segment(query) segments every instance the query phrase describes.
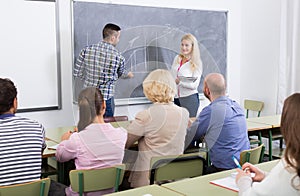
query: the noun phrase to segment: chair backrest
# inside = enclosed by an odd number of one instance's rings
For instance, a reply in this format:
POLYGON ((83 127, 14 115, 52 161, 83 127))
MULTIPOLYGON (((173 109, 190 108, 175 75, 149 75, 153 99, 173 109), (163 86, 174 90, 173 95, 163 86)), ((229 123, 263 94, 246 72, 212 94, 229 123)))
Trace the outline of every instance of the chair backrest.
POLYGON ((3 196, 21 196, 25 195, 36 196, 47 196, 49 191, 50 183, 50 178, 45 178, 43 179, 26 183, 19 184, 7 186, 0 186, 0 195, 3 196))
POLYGON ((72 190, 79 193, 79 195, 83 195, 83 191, 84 192, 98 191, 106 189, 113 188, 117 191, 120 184, 122 183, 124 175, 125 168, 125 164, 121 164, 115 166, 97 169, 79 170, 71 170, 69 174, 71 187, 72 187, 72 190))
POLYGON ((189 153, 191 154, 187 154, 167 156, 155 157, 151 158, 151 165, 150 184, 154 184, 155 180, 157 182, 167 180, 174 180, 193 177, 199 176, 203 175, 203 173, 206 167, 206 162, 204 158, 199 155, 199 153, 189 153))
POLYGON ((246 162, 248 162, 252 164, 257 164, 262 162, 263 160, 263 159, 265 148, 264 144, 261 144, 261 145, 255 148, 247 150, 245 150, 240 153, 240 164, 242 165, 246 162))
POLYGON ((256 111, 257 113, 257 117, 259 117, 264 105, 264 102, 260 101, 252 100, 244 100, 244 107, 246 110, 246 117, 247 119, 249 115, 249 111, 256 111))
POLYGON ((111 122, 126 121, 128 121, 128 116, 115 116, 111 117, 104 117, 104 122, 108 123, 111 122))

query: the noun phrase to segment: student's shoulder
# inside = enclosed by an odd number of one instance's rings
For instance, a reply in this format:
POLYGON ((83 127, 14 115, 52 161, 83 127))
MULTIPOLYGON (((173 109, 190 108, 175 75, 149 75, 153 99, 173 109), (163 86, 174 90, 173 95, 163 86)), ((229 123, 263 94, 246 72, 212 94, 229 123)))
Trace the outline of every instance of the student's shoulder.
POLYGON ((212 110, 212 105, 210 102, 210 104, 206 106, 201 110, 200 115, 205 116, 206 115, 210 115, 212 110))
POLYGON ((90 45, 86 45, 86 46, 82 48, 82 51, 97 50, 100 48, 103 48, 108 47, 101 42, 97 43, 91 44, 90 45))
POLYGON ((14 119, 16 122, 17 120, 19 124, 24 124, 25 126, 25 124, 37 127, 41 129, 44 129, 44 126, 36 120, 25 117, 19 116, 15 116, 14 119))
POLYGON ((140 111, 135 115, 134 122, 140 125, 146 125, 151 122, 152 118, 152 115, 155 115, 155 112, 153 112, 152 107, 151 105, 149 108, 144 110, 140 111))

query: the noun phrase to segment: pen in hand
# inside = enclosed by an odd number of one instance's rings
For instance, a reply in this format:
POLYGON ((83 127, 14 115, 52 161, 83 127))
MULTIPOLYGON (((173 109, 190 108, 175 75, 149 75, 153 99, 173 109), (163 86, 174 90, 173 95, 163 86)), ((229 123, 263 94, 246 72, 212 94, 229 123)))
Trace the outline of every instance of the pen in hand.
MULTIPOLYGON (((237 161, 236 157, 232 156, 232 158, 237 167, 242 170, 241 164, 240 166, 238 159, 237 161)), ((252 178, 253 176, 254 178, 255 174, 250 173, 250 169, 249 168, 245 168, 243 171, 248 174, 252 174, 251 175, 252 178)))
POLYGON ((232 158, 237 167, 242 170, 242 169, 241 165, 240 165, 238 160, 237 160, 235 156, 232 156, 232 158))

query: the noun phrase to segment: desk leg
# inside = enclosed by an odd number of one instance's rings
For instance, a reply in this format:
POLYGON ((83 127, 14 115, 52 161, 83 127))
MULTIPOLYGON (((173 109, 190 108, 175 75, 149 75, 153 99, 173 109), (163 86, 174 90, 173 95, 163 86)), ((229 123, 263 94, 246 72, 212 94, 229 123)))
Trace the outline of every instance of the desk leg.
POLYGON ((262 134, 260 130, 258 133, 259 146, 260 145, 263 143, 262 140, 262 134))
POLYGON ((60 162, 57 161, 58 176, 58 182, 63 183, 61 184, 65 184, 65 181, 64 176, 65 170, 64 163, 60 162))
POLYGON ((273 160, 272 159, 272 139, 273 141, 272 134, 272 129, 270 129, 269 132, 269 161, 273 160))
POLYGON ((42 158, 41 174, 41 178, 45 178, 48 177, 47 172, 46 174, 47 170, 48 162, 48 158, 42 158))
POLYGON ((74 169, 76 169, 75 165, 74 160, 72 160, 62 163, 57 161, 58 175, 58 182, 59 182, 67 186, 71 185, 70 184, 69 176, 69 172, 74 169))
POLYGON ((57 169, 53 167, 48 164, 48 158, 46 157, 47 158, 42 158, 41 176, 41 178, 45 178, 49 176, 50 175, 57 175, 58 171, 57 169))

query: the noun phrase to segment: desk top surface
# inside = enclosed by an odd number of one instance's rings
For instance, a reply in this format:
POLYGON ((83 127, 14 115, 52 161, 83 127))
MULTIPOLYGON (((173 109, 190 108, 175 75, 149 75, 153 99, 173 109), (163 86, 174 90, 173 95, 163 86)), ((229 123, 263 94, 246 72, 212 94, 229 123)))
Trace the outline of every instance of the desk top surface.
MULTIPOLYGON (((55 156, 55 150, 51 150, 47 148, 50 146, 53 146, 61 141, 61 137, 65 132, 74 130, 75 126, 65 126, 67 127, 63 127, 53 128, 46 131, 47 138, 52 138, 46 140, 47 146, 48 147, 44 150, 43 157, 48 157, 55 156)), ((247 123, 248 131, 254 131, 265 130, 273 127, 272 126, 272 125, 266 123, 262 123, 263 119, 268 120, 268 122, 280 122, 280 115, 276 115, 278 116, 269 116, 265 117, 251 118, 247 119, 247 123)), ((130 123, 130 121, 121 121, 117 122, 111 122, 112 126, 117 127, 121 127, 126 128, 130 123)), ((191 118, 191 120, 195 120, 195 118, 191 118)))
POLYGON ((43 153, 42 158, 52 157, 55 156, 56 150, 50 149, 47 147, 53 146, 59 143, 56 142, 51 140, 50 141, 47 137, 46 139, 46 142, 47 146, 43 153))
POLYGON ((246 123, 247 121, 247 126, 248 132, 254 131, 267 130, 273 127, 271 126, 273 125, 264 124, 256 122, 249 121, 247 118, 246 123))
POLYGON ((152 185, 150 186, 146 186, 133 189, 119 192, 110 194, 109 195, 113 196, 117 195, 124 196, 130 196, 134 195, 145 196, 154 196, 158 195, 169 196, 174 196, 185 195, 174 191, 167 188, 162 187, 157 185, 152 185))
MULTIPOLYGON (((163 186, 186 195, 198 195, 203 192, 203 195, 220 195, 225 196, 238 195, 238 193, 231 190, 226 189, 212 184, 210 184, 210 181, 230 176, 232 174, 231 173, 235 172, 235 169, 231 170, 225 171, 224 172, 220 172, 208 175, 201 176, 184 180, 166 184, 162 185, 163 186)), ((270 171, 278 162, 278 160, 273 160, 275 161, 265 162, 257 165, 259 168, 265 171, 270 171)))
POLYGON ((258 117, 248 118, 247 121, 252 122, 265 124, 270 125, 274 128, 279 127, 280 127, 281 117, 281 115, 274 115, 272 116, 268 116, 258 117))

